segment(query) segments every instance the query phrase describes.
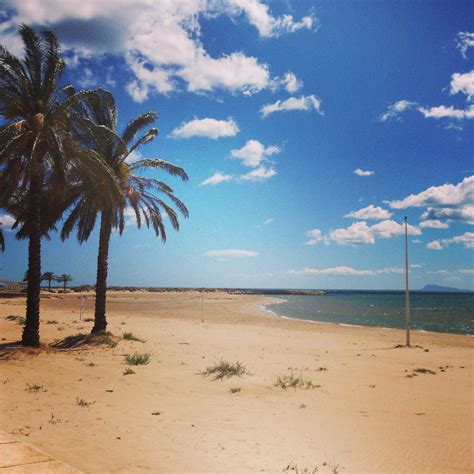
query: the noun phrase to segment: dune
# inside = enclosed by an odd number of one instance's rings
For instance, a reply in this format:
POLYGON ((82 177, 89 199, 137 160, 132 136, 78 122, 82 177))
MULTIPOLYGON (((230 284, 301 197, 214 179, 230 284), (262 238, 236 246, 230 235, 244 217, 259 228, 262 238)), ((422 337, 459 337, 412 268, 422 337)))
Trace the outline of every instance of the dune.
POLYGON ((277 472, 318 468, 318 472, 471 472, 474 468, 473 337, 419 332, 412 332, 413 348, 395 347, 404 341, 403 330, 351 327, 290 320, 261 313, 257 306, 269 300, 263 297, 214 293, 205 295, 203 303, 199 293, 110 293, 108 303, 109 328, 119 342, 113 347, 106 345, 77 346, 63 351, 46 345, 76 333, 88 333, 92 327, 93 295, 88 293, 81 320, 78 294, 48 295, 42 301, 42 350, 15 348, 13 342, 19 339, 22 327, 9 315, 23 316, 25 303, 22 298, 0 300, 0 407, 0 429, 83 472, 277 472), (202 373, 220 361, 239 363, 245 369, 242 375, 218 380, 202 373), (132 366, 126 364, 126 355, 149 355, 149 364, 132 366), (295 388, 276 386, 278 378, 293 381, 295 388), (129 333, 141 340, 118 340, 125 333, 129 333))

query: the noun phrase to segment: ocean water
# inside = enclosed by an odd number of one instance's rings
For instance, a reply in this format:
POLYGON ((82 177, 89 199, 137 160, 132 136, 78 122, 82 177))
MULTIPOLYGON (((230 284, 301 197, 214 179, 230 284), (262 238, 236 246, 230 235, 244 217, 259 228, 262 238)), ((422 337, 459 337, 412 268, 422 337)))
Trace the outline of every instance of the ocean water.
MULTIPOLYGON (((265 305, 265 309, 277 315, 291 318, 332 323, 393 328, 405 328, 405 292, 373 292, 369 291, 359 292, 329 291, 327 295, 321 296, 283 296, 284 302, 265 305)), ((474 293, 430 293, 412 292, 410 296, 411 316, 411 328, 419 330, 474 335, 474 293)))

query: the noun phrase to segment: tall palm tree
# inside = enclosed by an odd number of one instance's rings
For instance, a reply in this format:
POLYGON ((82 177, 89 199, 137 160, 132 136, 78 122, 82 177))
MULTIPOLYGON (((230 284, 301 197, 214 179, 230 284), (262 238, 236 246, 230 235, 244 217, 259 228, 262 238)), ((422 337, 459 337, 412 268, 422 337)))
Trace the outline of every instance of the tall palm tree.
POLYGON ((97 265, 95 314, 95 323, 91 333, 105 332, 107 327, 106 314, 106 300, 109 244, 112 230, 116 228, 121 235, 125 226, 125 213, 130 209, 136 218, 136 224, 140 228, 143 222, 154 229, 156 236, 166 242, 166 231, 163 221, 163 212, 167 215, 173 228, 179 230, 178 216, 174 209, 161 198, 166 197, 174 204, 184 217, 188 217, 188 209, 174 194, 173 189, 160 180, 138 175, 141 170, 162 170, 185 181, 189 178, 182 168, 160 159, 140 159, 134 162, 129 161, 130 155, 137 151, 139 147, 153 140, 158 134, 156 127, 143 131, 157 119, 156 113, 145 113, 132 120, 119 135, 117 128, 117 111, 113 95, 102 89, 102 94, 94 96, 93 100, 89 101, 86 114, 89 120, 97 125, 92 136, 78 132, 81 138, 113 169, 116 181, 121 191, 121 197, 113 202, 104 202, 96 183, 85 180, 79 184, 77 196, 72 210, 65 222, 61 234, 65 240, 73 229, 77 227, 77 237, 80 243, 84 242, 93 230, 96 219, 100 214, 100 229, 97 265), (105 129, 116 133, 113 139, 110 133, 104 134, 105 129))
POLYGON ((53 272, 46 272, 42 274, 41 279, 43 281, 48 281, 48 291, 51 292, 51 282, 56 279, 56 278, 53 272))
POLYGON ((63 274, 57 277, 56 278, 58 282, 63 282, 63 288, 65 292, 67 285, 67 283, 72 281, 73 279, 71 275, 67 274, 63 274))
POLYGON ((2 225, 0 222, 0 251, 3 252, 4 252, 5 248, 5 244, 3 232, 2 225))
POLYGON ((58 215, 58 203, 63 203, 67 186, 67 166, 92 166, 96 172, 107 174, 106 166, 92 153, 85 149, 77 150, 70 136, 71 106, 80 100, 84 92, 77 92, 70 86, 60 88, 59 81, 65 66, 56 37, 51 31, 44 31, 40 36, 31 28, 23 24, 19 30, 24 46, 24 59, 19 59, 0 46, 0 133, 0 207, 10 210, 10 200, 15 196, 18 213, 12 213, 21 227, 17 236, 28 239, 28 277, 26 311, 26 320, 21 343, 26 346, 39 346, 39 329, 41 266, 41 237, 45 235, 46 227, 51 228, 58 215))

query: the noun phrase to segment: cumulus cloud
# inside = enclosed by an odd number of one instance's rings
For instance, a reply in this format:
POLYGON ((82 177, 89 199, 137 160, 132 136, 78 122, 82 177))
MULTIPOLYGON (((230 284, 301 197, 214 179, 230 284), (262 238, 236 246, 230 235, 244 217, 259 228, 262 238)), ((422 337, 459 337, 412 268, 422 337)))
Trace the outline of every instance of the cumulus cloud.
POLYGON ((264 166, 260 166, 245 174, 240 175, 239 179, 244 181, 261 182, 265 181, 278 174, 273 167, 267 168, 264 166))
POLYGON ((274 218, 267 218, 269 219, 265 219, 263 223, 264 225, 268 225, 273 223, 274 222, 274 218))
POLYGON ((342 276, 373 276, 383 274, 388 274, 392 273, 399 274, 403 273, 403 269, 399 268, 388 268, 373 270, 365 270, 355 269, 351 267, 345 266, 337 266, 339 267, 325 268, 321 269, 313 268, 306 268, 299 270, 292 269, 287 272, 291 275, 300 275, 315 276, 319 275, 342 276))
POLYGON ((282 87, 290 93, 294 93, 303 87, 303 83, 294 73, 290 72, 285 73, 283 77, 278 77, 273 80, 272 85, 272 90, 276 90, 282 87))
POLYGON ((171 137, 176 138, 207 137, 215 140, 222 137, 229 137, 234 136, 239 132, 239 128, 236 122, 231 117, 226 120, 219 120, 211 118, 207 118, 197 119, 197 118, 188 122, 184 122, 178 127, 171 132, 171 137))
POLYGON ((0 215, 0 220, 1 228, 5 230, 11 230, 11 229, 15 222, 15 218, 8 214, 2 214, 4 215, 0 215))
MULTIPOLYGON (((353 223, 350 227, 336 229, 330 232, 329 235, 330 240, 335 242, 340 245, 371 244, 375 243, 376 239, 385 239, 394 237, 398 235, 403 235, 405 231, 404 229, 404 225, 391 220, 385 220, 370 226, 364 221, 353 223)), ((420 229, 414 226, 408 225, 407 232, 411 235, 420 235, 421 233, 420 229)))
POLYGON ((428 249, 437 250, 442 250, 443 248, 441 244, 438 240, 434 240, 436 241, 429 242, 426 246, 428 249))
POLYGON ((423 229, 423 228, 444 229, 448 228, 449 226, 450 225, 445 222, 441 222, 440 220, 434 219, 430 219, 420 222, 419 227, 423 229))
POLYGON ((467 54, 468 49, 474 47, 474 33, 470 32, 459 32, 456 38, 456 46, 460 51, 463 58, 465 59, 467 58, 467 54))
POLYGON ((453 94, 462 93, 467 95, 468 99, 472 99, 474 95, 474 69, 469 72, 465 73, 453 73, 450 86, 450 93, 453 94))
POLYGON ((262 162, 272 155, 280 153, 281 149, 277 146, 271 146, 265 147, 262 143, 257 140, 251 140, 247 141, 243 147, 239 149, 233 149, 230 154, 232 158, 239 159, 244 166, 251 167, 255 167, 259 166, 262 162))
POLYGON ((285 100, 278 100, 272 104, 265 104, 260 110, 262 117, 266 117, 271 114, 276 112, 293 111, 297 110, 304 111, 308 111, 315 110, 319 115, 324 115, 324 113, 321 109, 321 101, 316 95, 310 95, 309 96, 291 97, 285 100))
POLYGON ((465 246, 463 248, 474 249, 474 232, 465 232, 464 234, 447 239, 433 241, 427 244, 427 248, 437 250, 441 250, 452 244, 459 244, 465 246))
POLYGON ((468 224, 474 225, 474 204, 461 204, 457 207, 453 208, 444 207, 446 208, 438 208, 428 207, 421 217, 428 220, 457 221, 464 222, 468 224))
POLYGON ((466 119, 474 119, 474 106, 470 106, 469 108, 465 109, 456 109, 452 106, 448 106, 440 105, 442 106, 429 107, 431 108, 420 107, 418 110, 422 113, 425 118, 435 118, 433 119, 450 118, 459 120, 466 119))
POLYGON ((264 38, 314 28, 316 20, 312 13, 298 20, 287 14, 277 17, 272 15, 269 7, 258 0, 236 0, 202 1, 192 0, 170 1, 142 0, 139 6, 127 0, 83 0, 79 2, 67 2, 60 0, 5 0, 5 5, 13 13, 1 26, 2 43, 15 52, 20 49, 17 34, 18 24, 25 23, 54 29, 58 34, 69 58, 77 65, 80 57, 99 58, 106 52, 124 56, 128 67, 134 76, 127 85, 127 91, 136 102, 144 102, 152 92, 167 93, 181 87, 182 81, 189 92, 211 91, 217 88, 250 94, 272 86, 268 65, 239 51, 214 57, 207 52, 201 39, 200 19, 225 15, 235 20, 243 16, 264 38))
POLYGON ((254 251, 235 249, 225 249, 223 250, 210 250, 204 253, 203 256, 219 258, 237 258, 250 257, 254 257, 260 255, 254 251))
POLYGON ((407 110, 413 109, 417 106, 416 102, 405 100, 400 100, 388 106, 387 111, 382 114, 379 118, 379 122, 385 122, 390 121, 395 119, 397 120, 401 120, 400 114, 407 110))
POLYGON ((307 243, 305 244, 310 245, 315 245, 321 242, 323 242, 327 243, 328 241, 327 237, 323 235, 320 229, 310 229, 312 230, 308 230, 305 234, 309 239, 307 243))
POLYGON ((363 170, 359 168, 358 168, 354 170, 353 173, 359 176, 366 177, 371 176, 375 174, 375 172, 370 170, 363 170))
POLYGON ((219 172, 216 172, 210 177, 200 183, 200 186, 215 185, 216 185, 223 182, 227 182, 233 180, 233 176, 219 172))
POLYGON ((388 219, 394 214, 378 206, 370 205, 366 207, 349 213, 344 216, 344 217, 357 219, 362 220, 379 220, 388 219))

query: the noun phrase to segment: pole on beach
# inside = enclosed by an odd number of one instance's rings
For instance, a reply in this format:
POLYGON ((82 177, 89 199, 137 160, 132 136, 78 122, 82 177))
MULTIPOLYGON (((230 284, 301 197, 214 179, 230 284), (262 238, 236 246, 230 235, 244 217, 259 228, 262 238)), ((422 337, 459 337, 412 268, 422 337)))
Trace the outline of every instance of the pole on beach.
POLYGON ((201 315, 202 323, 204 323, 204 288, 202 288, 201 291, 201 315))
POLYGON ((410 325, 411 321, 410 312, 410 301, 409 288, 408 265, 408 246, 407 217, 404 218, 405 230, 405 281, 406 285, 405 292, 406 312, 405 310, 406 316, 406 346, 410 348, 410 325))

